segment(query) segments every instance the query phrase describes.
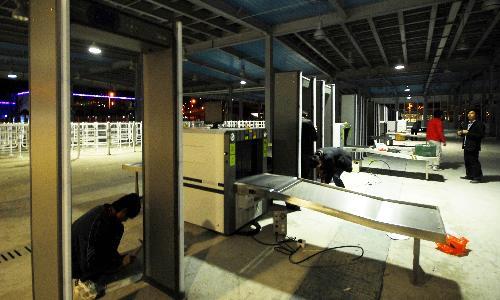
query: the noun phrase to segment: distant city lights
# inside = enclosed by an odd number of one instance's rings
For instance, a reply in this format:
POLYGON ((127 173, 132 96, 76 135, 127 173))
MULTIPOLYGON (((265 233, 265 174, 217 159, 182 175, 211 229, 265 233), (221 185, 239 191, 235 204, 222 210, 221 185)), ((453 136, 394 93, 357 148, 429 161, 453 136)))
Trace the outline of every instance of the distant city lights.
MULTIPOLYGON (((133 97, 116 96, 102 95, 85 94, 81 93, 74 93, 71 95, 80 97, 99 98, 104 98, 109 99, 107 98, 122 100, 126 100, 135 101, 135 98, 133 97)), ((26 91, 15 94, 18 96, 29 94, 29 91, 26 91)))

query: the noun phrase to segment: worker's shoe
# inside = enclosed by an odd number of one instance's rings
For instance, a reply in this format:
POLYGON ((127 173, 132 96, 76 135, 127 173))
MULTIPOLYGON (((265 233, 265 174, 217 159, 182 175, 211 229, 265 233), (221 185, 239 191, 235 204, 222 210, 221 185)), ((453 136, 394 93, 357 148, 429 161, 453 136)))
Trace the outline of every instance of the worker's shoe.
POLYGON ((76 300, 93 300, 97 298, 98 294, 97 287, 95 283, 89 280, 84 282, 80 280, 76 280, 75 285, 73 289, 73 299, 76 300))
POLYGON ((482 182, 482 178, 474 178, 469 182, 472 183, 481 183, 482 182))
POLYGON ((462 179, 471 180, 472 178, 468 176, 461 176, 460 179, 462 179))

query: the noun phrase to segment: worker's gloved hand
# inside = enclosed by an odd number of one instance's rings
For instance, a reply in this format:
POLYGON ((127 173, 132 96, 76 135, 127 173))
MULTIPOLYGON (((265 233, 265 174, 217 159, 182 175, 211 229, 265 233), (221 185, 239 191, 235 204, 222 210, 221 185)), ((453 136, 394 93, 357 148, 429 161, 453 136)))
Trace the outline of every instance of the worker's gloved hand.
POLYGON ((135 255, 127 254, 123 257, 122 263, 122 267, 123 265, 124 267, 129 265, 135 261, 136 257, 135 255))

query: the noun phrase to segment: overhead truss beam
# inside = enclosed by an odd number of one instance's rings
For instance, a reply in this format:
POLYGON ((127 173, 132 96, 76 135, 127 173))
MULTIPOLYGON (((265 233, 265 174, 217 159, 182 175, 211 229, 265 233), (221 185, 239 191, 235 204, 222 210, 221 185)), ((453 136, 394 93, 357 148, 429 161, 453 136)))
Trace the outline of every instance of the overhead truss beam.
POLYGON ((404 63, 406 66, 408 63, 408 59, 406 41, 406 34, 404 20, 404 16, 403 11, 399 11, 398 14, 398 21, 400 33, 401 38, 402 48, 404 63))
POLYGON ((374 24, 373 18, 370 17, 367 19, 371 30, 373 35, 375 39, 380 52, 383 59, 386 65, 390 64, 389 63, 385 52, 380 38, 378 33, 376 29, 375 22, 374 24))
POLYGON ((338 13, 341 18, 346 19, 347 17, 347 15, 345 11, 341 5, 339 1, 340 0, 328 0, 329 4, 334 7, 336 12, 338 13))
POLYGON ((455 20, 458 13, 460 9, 462 3, 461 1, 457 1, 452 4, 449 12, 446 24, 443 30, 442 36, 440 40, 428 78, 424 88, 424 95, 427 95, 429 88, 431 81, 432 83, 433 76, 436 70, 439 63, 440 58, 445 47, 455 20))
POLYGON ((270 33, 270 27, 266 24, 259 21, 240 9, 237 9, 224 1, 218 0, 189 0, 189 2, 206 9, 212 12, 217 15, 221 16, 241 25, 267 34, 270 33))
POLYGON ((493 29, 499 21, 500 19, 500 11, 498 11, 495 17, 486 30, 483 34, 481 38, 473 50, 468 57, 469 59, 473 57, 481 47, 490 34, 493 29))
MULTIPOLYGON (((453 0, 408 0, 404 1, 398 0, 387 0, 367 5, 363 5, 349 9, 345 9, 347 19, 344 19, 338 12, 328 13, 321 15, 322 25, 325 27, 336 25, 346 22, 352 22, 365 19, 369 17, 375 17, 395 13, 401 10, 407 10, 430 6, 434 4, 449 3, 453 0)), ((224 47, 253 41, 259 39, 263 39, 265 35, 261 32, 250 31, 237 34, 195 44, 186 46, 187 53, 207 50, 205 49, 224 47)), ((318 15, 273 26, 271 32, 273 36, 277 37, 293 33, 307 31, 316 29, 318 25, 318 15)))
POLYGON ((142 0, 153 5, 185 16, 203 23, 214 27, 229 33, 236 33, 239 31, 232 26, 227 25, 221 20, 210 19, 206 18, 208 16, 202 16, 197 12, 192 9, 189 4, 184 1, 170 2, 154 0, 142 0))
POLYGON ((370 63, 364 54, 357 42, 353 36, 350 31, 344 23, 340 24, 344 32, 347 36, 351 42, 354 47, 358 52, 367 66, 371 67, 371 65, 370 63))
POLYGON ((460 39, 462 35, 463 30, 467 22, 475 3, 475 0, 470 0, 467 6, 458 28, 456 32, 452 43, 448 52, 447 56, 448 60, 452 55, 456 48, 457 44, 460 39))
POLYGON ((319 63, 316 59, 307 53, 305 53, 302 49, 298 48, 296 44, 291 42, 285 37, 278 37, 277 39, 281 42, 287 47, 301 56, 307 61, 311 64, 322 73, 327 76, 330 77, 334 77, 332 76, 334 72, 334 71, 329 68, 326 68, 324 64, 319 63))
POLYGON ((336 71, 340 70, 333 62, 321 53, 321 51, 317 50, 314 46, 299 34, 295 33, 297 34, 294 34, 299 40, 312 50, 320 57, 326 62, 332 66, 336 71))
POLYGON ((345 56, 340 50, 339 48, 335 46, 335 45, 331 40, 331 39, 327 37, 326 36, 324 40, 329 44, 329 45, 351 68, 355 68, 354 67, 350 59, 346 57, 345 56))
POLYGON ((436 21, 438 4, 433 4, 435 5, 432 5, 429 23, 428 35, 427 39, 425 56, 425 60, 426 62, 429 60, 430 52, 435 24, 436 21))

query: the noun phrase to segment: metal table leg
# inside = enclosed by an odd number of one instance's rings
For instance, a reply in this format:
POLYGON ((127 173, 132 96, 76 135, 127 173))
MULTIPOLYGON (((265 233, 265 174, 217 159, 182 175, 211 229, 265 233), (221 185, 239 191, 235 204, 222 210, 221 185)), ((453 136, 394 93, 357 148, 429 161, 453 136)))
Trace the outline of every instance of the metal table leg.
POLYGON ((137 172, 135 172, 135 191, 139 196, 139 173, 137 172))
POLYGON ((415 286, 416 285, 423 283, 423 279, 424 273, 419 263, 420 247, 420 239, 416 238, 414 238, 413 259, 413 275, 412 282, 415 286))

